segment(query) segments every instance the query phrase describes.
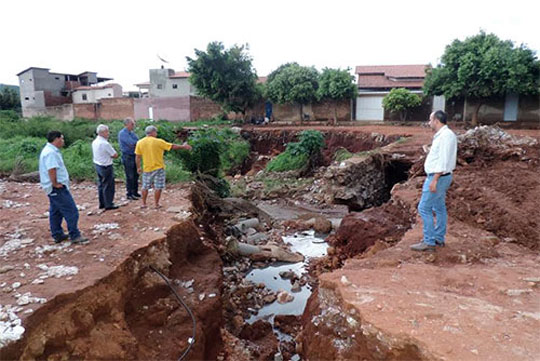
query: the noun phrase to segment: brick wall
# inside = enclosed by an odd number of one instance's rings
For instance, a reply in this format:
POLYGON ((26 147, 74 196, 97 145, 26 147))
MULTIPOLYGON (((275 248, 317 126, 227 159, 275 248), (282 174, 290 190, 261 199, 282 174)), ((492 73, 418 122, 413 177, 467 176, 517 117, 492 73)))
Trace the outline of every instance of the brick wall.
POLYGON ((312 104, 313 120, 329 120, 334 118, 334 108, 337 112, 337 117, 338 121, 351 121, 351 100, 347 100, 335 101, 324 101, 317 103, 312 104))
POLYGON ((201 119, 209 119, 221 115, 223 111, 220 105, 204 97, 190 96, 189 102, 190 116, 190 120, 195 121, 201 119))
POLYGON ((72 99, 69 97, 60 96, 54 95, 49 91, 43 91, 44 95, 45 105, 48 106, 55 106, 72 103, 72 99))
POLYGON ((98 117, 97 104, 89 103, 85 103, 87 104, 73 104, 74 114, 75 118, 82 118, 94 120, 98 119, 98 117))
POLYGON ((105 98, 100 100, 99 114, 99 118, 108 120, 117 119, 123 119, 127 117, 134 117, 134 98, 105 98))

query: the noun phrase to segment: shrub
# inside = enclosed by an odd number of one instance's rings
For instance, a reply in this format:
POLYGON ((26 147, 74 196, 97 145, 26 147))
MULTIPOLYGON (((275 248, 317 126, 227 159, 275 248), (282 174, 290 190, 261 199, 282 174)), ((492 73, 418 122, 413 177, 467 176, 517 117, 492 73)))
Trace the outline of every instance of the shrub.
POLYGON ((311 159, 320 155, 320 151, 325 146, 324 137, 321 132, 312 130, 307 130, 300 133, 299 138, 299 142, 293 142, 288 144, 285 151, 270 161, 267 165, 266 170, 272 172, 280 172, 299 169, 307 166, 311 159))
POLYGON ((392 112, 399 113, 401 121, 405 121, 407 116, 407 111, 412 108, 420 106, 422 101, 421 97, 413 93, 409 90, 404 88, 395 88, 390 91, 390 93, 383 98, 383 105, 384 109, 392 112))
POLYGON ((37 170, 39 159, 39 153, 47 141, 41 138, 16 136, 16 137, 8 139, 0 139, 0 172, 6 174, 11 173, 16 167, 18 172, 24 173, 37 170))

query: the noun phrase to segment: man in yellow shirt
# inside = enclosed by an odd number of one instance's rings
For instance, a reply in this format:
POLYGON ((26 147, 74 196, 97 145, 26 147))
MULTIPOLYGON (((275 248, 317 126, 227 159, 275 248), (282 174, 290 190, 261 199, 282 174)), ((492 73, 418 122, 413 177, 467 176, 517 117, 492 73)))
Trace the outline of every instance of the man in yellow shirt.
POLYGON ((145 128, 146 137, 137 142, 135 150, 137 170, 140 175, 142 172, 142 208, 146 208, 146 202, 149 188, 153 185, 155 192, 154 197, 156 209, 160 208, 159 203, 162 191, 165 187, 165 167, 163 155, 165 151, 181 149, 191 150, 191 146, 185 143, 180 145, 169 143, 161 139, 157 138, 157 127, 150 125, 145 128), (141 170, 141 158, 143 162, 143 167, 141 170))

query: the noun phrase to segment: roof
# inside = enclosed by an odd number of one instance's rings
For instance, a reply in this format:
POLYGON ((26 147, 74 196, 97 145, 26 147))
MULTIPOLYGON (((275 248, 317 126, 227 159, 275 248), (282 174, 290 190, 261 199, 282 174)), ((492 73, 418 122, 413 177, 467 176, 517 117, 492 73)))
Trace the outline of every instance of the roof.
POLYGON ((19 76, 19 75, 24 73, 32 69, 49 70, 50 70, 49 68, 33 67, 29 67, 15 75, 18 76, 19 76))
POLYGON ((356 66, 356 74, 358 74, 358 88, 396 88, 400 87, 413 88, 420 88, 423 86, 427 65, 390 65, 386 66, 356 66))
POLYGON ((388 65, 366 66, 357 66, 355 72, 357 74, 365 75, 370 74, 383 74, 389 77, 425 77, 425 71, 428 65, 420 64, 418 65, 388 65))
POLYGON ((182 71, 180 72, 176 72, 171 76, 168 77, 170 78, 189 78, 190 74, 190 73, 182 71))
POLYGON ((269 77, 266 76, 260 76, 259 78, 258 76, 257 83, 262 84, 266 83, 267 82, 267 78, 269 77))
POLYGON ((119 84, 113 83, 109 84, 108 84, 100 86, 80 86, 74 89, 74 91, 83 90, 94 90, 103 89, 112 88, 115 86, 119 86, 119 84))
POLYGON ((143 82, 134 84, 136 86, 140 88, 145 88, 150 87, 150 82, 143 82))

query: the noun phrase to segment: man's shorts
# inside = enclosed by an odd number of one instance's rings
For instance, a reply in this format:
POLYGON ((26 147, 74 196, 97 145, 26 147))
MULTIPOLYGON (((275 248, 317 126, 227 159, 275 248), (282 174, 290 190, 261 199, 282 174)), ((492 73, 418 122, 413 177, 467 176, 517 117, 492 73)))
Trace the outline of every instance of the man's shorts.
POLYGON ((151 172, 143 172, 142 179, 142 189, 146 190, 150 189, 153 183, 154 189, 164 189, 165 187, 166 176, 164 168, 160 168, 151 172))

